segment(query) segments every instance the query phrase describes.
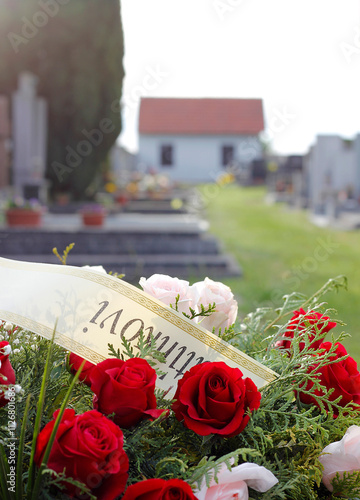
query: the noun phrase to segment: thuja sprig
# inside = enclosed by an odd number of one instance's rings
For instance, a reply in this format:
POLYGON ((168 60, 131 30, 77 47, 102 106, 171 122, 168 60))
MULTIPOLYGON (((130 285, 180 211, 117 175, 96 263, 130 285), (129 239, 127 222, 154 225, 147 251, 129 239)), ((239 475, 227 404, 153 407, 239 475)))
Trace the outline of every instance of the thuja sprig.
POLYGON ((295 337, 292 340, 294 347, 293 356, 287 359, 280 353, 279 355, 282 360, 282 366, 283 370, 275 380, 271 382, 263 389, 262 406, 264 408, 274 406, 274 392, 278 395, 280 390, 282 399, 287 395, 291 395, 295 393, 304 393, 310 395, 314 398, 319 405, 321 409, 342 408, 337 404, 340 400, 330 401, 329 397, 334 390, 327 391, 320 383, 317 371, 323 367, 340 362, 348 357, 348 355, 338 358, 334 358, 334 354, 337 348, 334 337, 332 340, 332 344, 329 350, 325 352, 322 348, 316 349, 301 350, 298 346, 300 339, 295 337), (311 387, 308 388, 309 382, 311 387))
POLYGON ((109 271, 108 274, 114 277, 119 279, 123 279, 125 276, 126 275, 122 273, 118 273, 113 271, 109 271))
MULTIPOLYGON (((196 312, 194 309, 189 306, 189 310, 190 314, 183 312, 182 313, 184 316, 191 320, 192 320, 197 317, 204 317, 209 316, 213 313, 216 312, 216 303, 214 302, 213 304, 209 304, 206 308, 202 303, 200 306, 200 311, 196 312)), ((179 312, 179 307, 180 295, 178 294, 175 299, 175 304, 170 304, 170 308, 174 309, 179 312)))
POLYGON ((193 308, 189 307, 190 314, 183 312, 183 315, 189 319, 192 320, 197 317, 205 317, 209 316, 216 311, 216 305, 214 302, 213 304, 209 304, 206 308, 202 303, 200 306, 200 311, 196 312, 193 308))
POLYGON ((358 498, 360 491, 360 471, 355 471, 351 472, 346 472, 341 475, 337 472, 332 481, 333 491, 333 496, 337 498, 344 498, 349 500, 358 498))
POLYGON ((212 480, 218 481, 218 474, 224 463, 229 470, 231 470, 233 466, 237 466, 241 457, 244 462, 250 457, 253 459, 258 458, 262 455, 258 451, 248 448, 240 448, 242 449, 237 449, 223 456, 216 460, 216 456, 204 457, 194 466, 189 469, 191 475, 186 479, 189 484, 195 485, 200 489, 202 485, 203 481, 205 481, 206 486, 209 487, 212 480))
POLYGON ((158 366, 159 363, 165 363, 166 359, 164 354, 157 349, 155 337, 150 333, 146 335, 141 331, 136 345, 132 345, 127 339, 123 338, 122 341, 122 345, 123 349, 119 349, 115 350, 113 344, 108 343, 109 355, 118 359, 124 360, 136 357, 144 359, 154 368, 160 378, 164 373, 158 366))
POLYGON ((46 491, 49 487, 56 487, 60 491, 64 491, 66 488, 66 484, 74 486, 77 490, 77 494, 79 498, 85 498, 88 500, 97 500, 96 496, 92 495, 91 491, 85 484, 70 477, 65 475, 65 471, 58 473, 54 470, 45 468, 43 471, 43 479, 44 487, 46 487, 46 490, 42 490, 42 494, 46 500, 53 500, 54 497, 49 495, 46 491))
POLYGON ((63 252, 62 257, 59 253, 56 247, 53 248, 53 254, 60 260, 61 264, 66 265, 68 255, 72 249, 75 245, 75 243, 70 243, 65 249, 63 252))
POLYGON ((304 300, 304 296, 295 292, 284 296, 282 306, 275 310, 278 316, 265 326, 264 331, 265 332, 276 325, 280 320, 289 315, 294 309, 301 307, 304 308, 310 307, 313 309, 318 303, 320 298, 329 292, 336 291, 338 292, 341 289, 347 289, 347 278, 343 275, 330 279, 316 292, 308 299, 304 300))
POLYGON ((239 335, 239 333, 235 331, 235 329, 234 325, 231 325, 229 328, 225 327, 224 332, 222 332, 220 327, 218 336, 223 340, 227 342, 230 342, 231 340, 239 335))

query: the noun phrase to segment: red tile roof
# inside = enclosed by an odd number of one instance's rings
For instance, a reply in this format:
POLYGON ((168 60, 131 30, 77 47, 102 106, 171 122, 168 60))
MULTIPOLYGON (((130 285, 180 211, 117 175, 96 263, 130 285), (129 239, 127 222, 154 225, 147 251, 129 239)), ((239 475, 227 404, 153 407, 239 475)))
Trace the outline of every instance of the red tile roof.
POLYGON ((262 99, 237 99, 215 98, 141 98, 139 124, 139 134, 146 134, 257 134, 264 129, 262 99))

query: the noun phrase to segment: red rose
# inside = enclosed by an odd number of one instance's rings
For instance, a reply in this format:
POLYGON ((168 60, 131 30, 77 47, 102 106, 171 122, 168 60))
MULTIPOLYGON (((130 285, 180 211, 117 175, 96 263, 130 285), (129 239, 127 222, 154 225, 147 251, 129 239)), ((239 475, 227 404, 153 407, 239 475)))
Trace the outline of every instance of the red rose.
MULTIPOLYGON (((71 373, 75 375, 84 360, 85 359, 73 353, 69 353, 68 362, 71 373)), ((83 382, 90 387, 90 381, 89 376, 92 370, 96 365, 86 360, 80 375, 79 380, 83 382)))
POLYGON ((163 480, 165 479, 148 479, 132 485, 127 488, 122 500, 197 500, 197 497, 193 493, 191 487, 184 481, 177 479, 163 480))
MULTIPOLYGON (((313 372, 318 377, 319 381, 327 390, 334 389, 329 398, 331 402, 335 400, 341 395, 341 399, 338 404, 345 407, 348 403, 360 404, 360 374, 357 368, 357 364, 352 357, 348 357, 344 360, 336 362, 333 361, 347 355, 347 351, 342 344, 336 343, 337 349, 330 356, 331 364, 318 367, 320 363, 315 363, 308 371, 309 373, 313 372)), ((312 404, 319 405, 314 398, 310 395, 300 392, 299 397, 301 402, 305 404, 312 404)), ((325 342, 319 346, 321 347, 323 354, 332 348, 332 342, 325 342)), ((314 384, 310 381, 306 386, 306 390, 310 390, 314 384)), ((316 389, 314 394, 322 396, 324 391, 316 389)), ((334 416, 338 415, 336 409, 334 409, 334 416)))
POLYGON ((206 362, 193 367, 179 380, 177 390, 174 399, 176 400, 172 407, 178 420, 184 420, 185 426, 200 435, 219 434, 226 438, 239 434, 246 426, 250 417, 246 413, 259 408, 261 396, 256 386, 250 378, 243 378, 242 372, 237 368, 231 368, 223 362, 206 362))
MULTIPOLYGON (((47 467, 59 473, 65 469, 66 476, 84 483, 99 500, 113 500, 124 491, 128 476, 128 458, 123 448, 123 433, 115 424, 99 412, 92 410, 76 416, 74 410, 66 409, 58 429, 48 462, 47 467)), ((46 425, 39 435, 37 440, 35 458, 35 463, 40 466, 48 442, 59 410, 53 414, 54 419, 46 425)), ((75 486, 65 483, 69 495, 76 498, 81 493, 75 486)))
POLYGON ((159 417, 165 410, 156 410, 157 403, 154 391, 155 391, 156 373, 146 360, 139 358, 132 358, 125 361, 115 358, 111 358, 99 363, 93 369, 90 375, 91 389, 94 393, 94 408, 106 415, 115 413, 114 422, 122 428, 128 428, 138 423, 141 419, 150 417, 155 418, 159 417))
MULTIPOLYGON (((15 373, 8 358, 11 351, 11 347, 7 341, 2 341, 0 344, 0 386, 6 386, 11 384, 15 384, 15 373)), ((8 403, 8 399, 5 398, 5 394, 4 390, 0 388, 0 407, 4 406, 8 403)))
MULTIPOLYGON (((306 334, 311 342, 310 347, 317 350, 324 338, 329 331, 336 326, 336 322, 331 322, 329 317, 325 316, 318 312, 312 311, 305 312, 301 307, 299 311, 294 311, 294 314, 290 321, 286 331, 282 334, 282 339, 275 343, 276 347, 289 350, 295 333, 298 332, 299 335, 303 335, 308 330, 306 334), (321 338, 319 338, 315 341, 313 341, 317 333, 321 333, 321 338)), ((300 350, 305 349, 305 342, 300 342, 299 345, 300 350)))

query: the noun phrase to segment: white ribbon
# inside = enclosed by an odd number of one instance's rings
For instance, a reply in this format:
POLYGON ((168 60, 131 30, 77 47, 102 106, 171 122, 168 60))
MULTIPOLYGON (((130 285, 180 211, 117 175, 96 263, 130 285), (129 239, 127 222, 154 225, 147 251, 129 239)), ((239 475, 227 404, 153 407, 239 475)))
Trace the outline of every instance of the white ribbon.
POLYGON ((94 363, 98 363, 109 356, 108 343, 113 344, 115 349, 122 349, 122 336, 136 346, 141 329, 147 336, 150 332, 155 337, 158 349, 166 354, 166 364, 161 364, 161 370, 167 374, 158 380, 158 386, 169 391, 169 397, 174 393, 179 379, 186 370, 203 361, 223 361, 232 367, 238 367, 245 376, 251 377, 257 387, 261 387, 276 377, 275 373, 187 318, 135 287, 115 277, 92 270, 69 266, 22 262, 0 258, 0 319, 13 323, 49 339, 56 323, 56 343, 94 363))

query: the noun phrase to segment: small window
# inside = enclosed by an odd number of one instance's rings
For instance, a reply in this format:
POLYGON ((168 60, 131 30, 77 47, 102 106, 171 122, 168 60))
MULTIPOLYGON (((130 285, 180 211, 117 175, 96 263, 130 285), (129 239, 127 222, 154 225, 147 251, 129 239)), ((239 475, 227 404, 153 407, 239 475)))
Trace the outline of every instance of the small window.
POLYGON ((222 165, 224 166, 228 166, 234 159, 234 147, 231 145, 226 145, 222 147, 222 165))
POLYGON ((161 146, 160 157, 160 162, 162 166, 172 166, 174 162, 173 159, 173 146, 171 145, 163 145, 161 146))

